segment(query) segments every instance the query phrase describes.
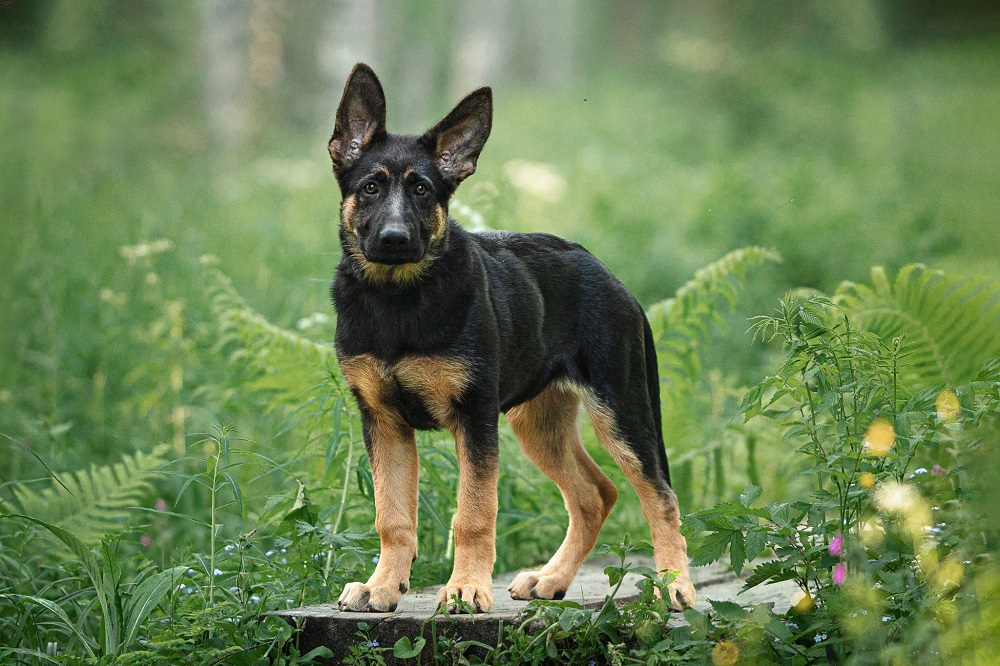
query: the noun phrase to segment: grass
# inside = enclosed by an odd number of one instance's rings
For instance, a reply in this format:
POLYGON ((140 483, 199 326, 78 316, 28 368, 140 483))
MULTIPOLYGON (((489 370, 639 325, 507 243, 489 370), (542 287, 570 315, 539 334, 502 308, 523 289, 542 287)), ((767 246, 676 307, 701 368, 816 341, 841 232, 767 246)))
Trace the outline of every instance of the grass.
MULTIPOLYGON (((0 496, 9 501, 12 484, 51 485, 45 465, 59 475, 115 463, 127 454, 168 445, 173 460, 140 503, 146 510, 166 498, 169 512, 134 511, 120 517, 119 560, 129 572, 202 560, 191 595, 171 591, 164 618, 192 620, 173 637, 196 642, 194 613, 246 615, 266 605, 327 599, 339 583, 373 568, 371 479, 350 405, 335 377, 287 372, 293 358, 260 357, 271 338, 225 337, 210 297, 214 289, 205 254, 252 309, 275 325, 319 344, 329 344, 334 327, 327 289, 336 262, 337 196, 324 146, 330 127, 282 124, 278 102, 261 103, 257 125, 271 129, 234 148, 217 141, 202 115, 195 45, 183 28, 164 21, 134 26, 127 39, 71 52, 47 49, 0 50, 0 133, 4 138, 0 169, 0 432, 22 444, 0 441, 0 496), (235 424, 240 450, 227 459, 200 435, 221 424, 235 424), (199 477, 208 461, 225 466, 232 479, 199 477)), ((704 346, 704 369, 691 389, 692 431, 667 433, 676 467, 683 468, 685 512, 710 507, 756 478, 771 480, 763 492, 771 499, 804 489, 797 467, 785 463, 780 432, 764 423, 734 429, 741 392, 774 368, 775 347, 750 343, 745 317, 760 313, 789 287, 832 289, 843 279, 865 280, 870 266, 922 261, 963 274, 1000 274, 996 260, 1000 94, 990 82, 1000 50, 995 41, 850 55, 781 48, 748 50, 733 46, 711 70, 697 70, 674 49, 652 45, 640 74, 605 73, 567 91, 511 86, 497 89, 494 131, 475 176, 458 193, 492 227, 557 233, 582 243, 609 265, 648 306, 669 296, 698 268, 735 248, 758 243, 776 248, 785 262, 757 274, 704 346), (549 187, 518 184, 525 167, 545 175, 549 187)), ((566 521, 556 489, 522 458, 506 430, 502 450, 499 570, 543 562, 561 540, 566 521)), ((429 434, 421 443, 421 555, 413 585, 434 584, 448 575, 447 534, 455 493, 454 448, 444 437, 429 434)), ((2 538, 16 550, 4 560, 19 590, 57 598, 85 617, 88 604, 53 567, 34 579, 29 572, 47 561, 37 533, 6 525, 2 538)), ((646 529, 634 495, 583 423, 587 446, 623 492, 600 542, 617 543, 646 529)), ((0 616, 38 619, 6 608, 0 616)))

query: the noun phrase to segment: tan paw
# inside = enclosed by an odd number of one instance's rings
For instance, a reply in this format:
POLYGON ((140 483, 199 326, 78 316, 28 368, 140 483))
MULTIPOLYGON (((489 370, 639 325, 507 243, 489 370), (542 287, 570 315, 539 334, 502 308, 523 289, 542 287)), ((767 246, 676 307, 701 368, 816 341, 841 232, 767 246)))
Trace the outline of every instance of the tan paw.
POLYGON ((509 593, 513 599, 521 600, 540 599, 560 600, 564 598, 570 582, 562 576, 554 575, 545 575, 538 571, 526 571, 519 574, 508 588, 509 593))
POLYGON ((396 610, 398 602, 402 595, 404 586, 402 584, 396 588, 376 586, 371 586, 358 582, 346 584, 337 604, 339 609, 343 611, 368 612, 392 612, 396 610))
POLYGON ((449 581, 439 592, 437 597, 439 607, 447 603, 449 612, 465 612, 467 608, 454 602, 453 597, 467 603, 474 613, 487 613, 492 607, 494 600, 491 580, 487 579, 484 583, 465 581, 449 581))
POLYGON ((674 610, 681 611, 686 608, 694 606, 696 595, 694 586, 686 574, 682 574, 666 587, 671 607, 674 610))

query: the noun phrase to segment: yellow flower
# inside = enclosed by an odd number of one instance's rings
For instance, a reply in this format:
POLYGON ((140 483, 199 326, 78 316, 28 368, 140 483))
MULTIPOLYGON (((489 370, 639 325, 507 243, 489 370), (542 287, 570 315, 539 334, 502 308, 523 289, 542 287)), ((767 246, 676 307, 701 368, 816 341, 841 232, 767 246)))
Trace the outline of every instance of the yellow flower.
POLYGON ((875 475, 869 472, 863 472, 859 477, 859 483, 862 488, 869 489, 875 486, 876 482, 876 478, 875 475))
POLYGON ((961 406, 957 396, 951 389, 946 389, 937 396, 935 405, 938 416, 944 421, 949 422, 955 421, 961 414, 961 406))
POLYGON ((806 613, 813 607, 814 603, 810 593, 806 590, 799 588, 790 596, 791 607, 796 611, 800 613, 806 613))
POLYGON ((732 666, 737 663, 739 656, 739 649, 737 645, 731 641, 726 640, 722 640, 715 645, 712 650, 712 661, 714 666, 732 666))
POLYGON ((869 426, 862 446, 868 451, 869 455, 881 457, 886 455, 894 444, 895 438, 895 433, 891 424, 884 419, 877 419, 869 426))

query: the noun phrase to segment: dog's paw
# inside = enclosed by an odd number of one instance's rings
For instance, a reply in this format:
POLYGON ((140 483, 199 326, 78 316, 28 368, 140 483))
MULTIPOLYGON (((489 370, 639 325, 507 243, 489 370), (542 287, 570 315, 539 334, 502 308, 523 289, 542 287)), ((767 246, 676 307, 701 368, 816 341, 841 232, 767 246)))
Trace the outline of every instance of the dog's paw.
POLYGON ((358 582, 354 582, 346 585, 337 602, 338 608, 343 611, 368 612, 392 612, 396 610, 398 602, 402 595, 402 585, 398 588, 371 586, 358 582))
POLYGON ((677 578, 667 586, 667 592, 671 608, 677 611, 682 611, 686 608, 694 606, 696 596, 695 589, 691 581, 685 574, 677 578))
POLYGON ((508 588, 511 598, 518 600, 529 600, 537 598, 553 600, 559 600, 564 598, 571 580, 567 581, 564 576, 552 575, 545 575, 538 571, 526 571, 519 574, 508 588))
POLYGON ((493 607, 494 599, 491 579, 482 582, 462 581, 450 581, 439 591, 437 599, 439 607, 447 604, 449 613, 470 611, 476 613, 486 613, 493 607), (455 603, 454 597, 466 604, 455 603))

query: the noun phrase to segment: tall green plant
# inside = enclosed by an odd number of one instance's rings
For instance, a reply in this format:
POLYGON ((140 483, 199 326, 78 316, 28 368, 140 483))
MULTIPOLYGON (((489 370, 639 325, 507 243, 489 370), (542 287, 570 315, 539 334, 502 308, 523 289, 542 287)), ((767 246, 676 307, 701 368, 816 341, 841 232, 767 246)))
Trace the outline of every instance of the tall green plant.
MULTIPOLYGON (((793 639, 808 648, 802 656, 839 659, 868 650, 885 658, 917 662, 933 648, 941 617, 955 613, 954 595, 960 590, 969 555, 994 538, 977 511, 971 487, 983 446, 996 437, 987 425, 1000 419, 1000 376, 997 362, 985 363, 964 385, 927 387, 923 364, 910 373, 907 363, 921 360, 920 354, 910 354, 905 336, 883 337, 856 327, 853 310, 818 296, 801 300, 788 296, 775 316, 757 318, 755 333, 781 340, 787 353, 783 366, 747 392, 742 405, 746 420, 760 416, 779 424, 789 445, 797 451, 796 465, 811 491, 807 497, 758 505, 761 488, 750 484, 737 500, 688 515, 684 526, 692 540, 693 564, 713 562, 727 553, 736 573, 756 557, 772 552, 770 561, 755 564, 745 586, 785 580, 796 580, 802 591, 789 618, 800 631, 793 639)), ((969 306, 961 290, 944 299, 953 327, 979 330, 980 307, 969 306)), ((952 367, 964 367, 975 359, 980 349, 956 350, 952 367)), ((934 280, 925 284, 923 299, 941 295, 934 280)))
MULTIPOLYGON (((707 496, 711 488, 718 497, 723 493, 726 481, 725 449, 732 446, 733 440, 724 436, 721 427, 709 435, 707 425, 723 421, 724 404, 732 391, 721 374, 706 377, 704 352, 714 328, 724 326, 723 315, 738 303, 741 288, 752 271, 770 262, 780 262, 780 256, 772 250, 760 247, 748 247, 732 251, 716 261, 698 270, 693 278, 679 288, 674 297, 654 304, 647 312, 656 345, 661 385, 660 389, 662 417, 667 446, 671 451, 671 469, 684 506, 694 503, 690 488, 694 487, 695 465, 704 465, 706 479, 703 485, 707 496)), ((754 441, 747 438, 748 457, 752 462, 754 441)))
POLYGON ((71 531, 29 516, 4 514, 0 518, 25 520, 42 527, 64 544, 73 554, 80 564, 91 585, 96 598, 101 620, 101 632, 96 640, 81 629, 83 622, 74 622, 59 604, 39 596, 15 594, 0 595, 10 600, 30 603, 44 608, 55 617, 56 624, 77 640, 88 658, 112 663, 137 641, 142 625, 187 567, 178 566, 123 582, 121 569, 117 565, 115 552, 107 542, 102 543, 102 557, 98 557, 88 546, 71 531))

